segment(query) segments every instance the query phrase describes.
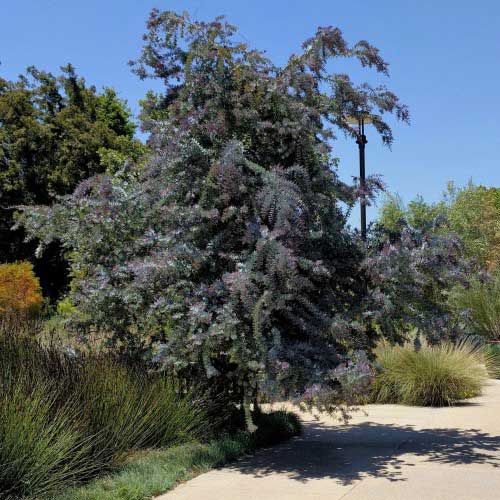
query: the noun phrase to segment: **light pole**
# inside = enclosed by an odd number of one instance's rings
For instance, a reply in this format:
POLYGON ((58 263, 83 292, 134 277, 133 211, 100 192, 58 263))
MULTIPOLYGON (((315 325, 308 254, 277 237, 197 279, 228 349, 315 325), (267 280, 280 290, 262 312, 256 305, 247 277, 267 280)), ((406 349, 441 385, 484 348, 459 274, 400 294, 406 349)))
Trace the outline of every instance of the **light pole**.
POLYGON ((360 203, 361 221, 360 219, 361 227, 361 237, 363 241, 366 241, 367 230, 366 227, 366 199, 365 190, 366 184, 365 161, 365 146, 368 141, 367 141, 364 128, 366 123, 367 124, 371 123, 371 119, 368 113, 361 113, 358 115, 348 117, 347 122, 356 126, 357 126, 357 136, 356 143, 358 144, 359 152, 360 182, 361 196, 360 203))

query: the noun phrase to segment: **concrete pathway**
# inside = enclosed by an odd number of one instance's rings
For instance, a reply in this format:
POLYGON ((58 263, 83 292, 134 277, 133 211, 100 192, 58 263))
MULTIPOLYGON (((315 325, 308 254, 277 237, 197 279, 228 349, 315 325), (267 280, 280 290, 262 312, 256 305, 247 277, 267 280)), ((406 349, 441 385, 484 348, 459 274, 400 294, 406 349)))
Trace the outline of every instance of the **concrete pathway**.
POLYGON ((346 427, 326 418, 316 421, 307 415, 302 415, 305 422, 305 434, 280 446, 259 451, 224 468, 203 474, 158 498, 165 500, 413 500, 500 500, 500 381, 491 381, 483 396, 457 407, 440 409, 407 407, 396 405, 370 405, 366 407, 368 415, 357 414, 346 427))

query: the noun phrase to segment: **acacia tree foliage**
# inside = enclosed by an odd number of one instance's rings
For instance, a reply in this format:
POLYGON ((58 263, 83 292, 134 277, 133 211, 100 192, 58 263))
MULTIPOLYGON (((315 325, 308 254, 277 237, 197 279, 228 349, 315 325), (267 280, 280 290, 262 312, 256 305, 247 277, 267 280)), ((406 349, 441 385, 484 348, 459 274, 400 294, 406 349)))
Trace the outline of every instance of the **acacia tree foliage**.
POLYGON ((456 337, 465 332, 463 318, 456 314, 456 308, 452 307, 449 300, 457 288, 468 287, 473 276, 484 278, 479 261, 470 258, 467 243, 462 237, 463 231, 455 231, 455 226, 449 216, 455 208, 454 190, 450 189, 444 200, 431 204, 425 202, 422 197, 417 197, 406 206, 398 196, 389 196, 381 208, 379 219, 375 225, 365 266, 370 285, 369 299, 365 306, 385 337, 397 340, 403 338, 411 329, 417 329, 432 342, 456 337))
POLYGON ((125 103, 119 99, 113 89, 107 87, 99 94, 95 87, 86 85, 84 79, 78 76, 71 65, 66 65, 59 76, 31 67, 16 82, 0 78, 0 261, 12 262, 26 258, 33 260, 46 292, 56 296, 64 280, 64 263, 55 246, 39 261, 33 258, 35 246, 23 244, 24 234, 22 230, 12 231, 14 210, 17 205, 38 204, 51 204, 58 195, 70 194, 80 181, 122 163, 127 157, 137 158, 143 148, 133 137, 135 127, 125 103))
MULTIPOLYGON (((30 232, 47 242, 57 236, 72 253, 73 280, 71 298, 77 308, 80 320, 112 332, 113 340, 134 348, 156 344, 156 361, 177 372, 201 367, 206 376, 234 389, 246 400, 258 390, 287 386, 288 393, 299 393, 309 384, 309 395, 314 396, 318 387, 338 363, 352 331, 341 318, 364 289, 359 267, 363 254, 346 225, 346 210, 358 197, 360 188, 340 182, 330 145, 334 128, 354 136, 346 117, 361 112, 369 113, 385 144, 392 143, 391 128, 383 121, 383 113, 395 113, 400 120, 408 121, 408 111, 386 87, 355 86, 347 75, 328 73, 327 66, 341 56, 358 59, 362 65, 387 74, 387 66, 376 48, 363 41, 349 46, 338 28, 322 27, 284 67, 276 67, 263 54, 236 40, 237 30, 220 18, 208 23, 193 21, 186 15, 154 10, 149 19, 142 56, 131 65, 138 76, 162 79, 166 90, 160 95, 149 94, 144 103, 145 128, 151 131, 150 145, 156 153, 143 170, 99 176, 80 184, 75 193, 53 207, 26 211, 23 220, 30 232)), ((369 178, 368 191, 380 184, 378 179, 369 178)))
POLYGON ((457 235, 449 232, 435 233, 413 227, 402 218, 399 223, 405 225, 398 236, 379 233, 372 243, 372 248, 364 264, 370 285, 370 293, 365 305, 368 317, 372 319, 384 336, 391 340, 403 340, 414 328, 432 343, 445 339, 454 339, 463 333, 463 325, 450 306, 448 299, 455 286, 467 286, 471 276, 478 270, 474 263, 464 256, 464 244, 457 235))
MULTIPOLYGON (((420 196, 406 205, 396 196, 389 197, 382 207, 378 223, 379 229, 393 244, 390 257, 379 254, 374 257, 377 264, 383 264, 387 271, 379 274, 393 279, 392 293, 385 288, 385 300, 391 293, 395 302, 402 305, 406 304, 407 313, 401 316, 398 324, 401 330, 402 318, 407 318, 406 326, 411 325, 409 319, 412 315, 414 324, 417 310, 421 319, 415 321, 435 338, 462 332, 493 337, 498 336, 499 285, 498 266, 500 259, 500 188, 477 186, 471 183, 463 188, 456 188, 451 182, 442 199, 436 203, 427 203, 420 196), (410 253, 408 245, 402 245, 402 233, 407 234, 409 227, 411 235, 418 231, 425 246, 421 245, 418 253, 410 253), (417 279, 414 268, 426 270, 427 280, 417 279), (412 284, 407 293, 397 288, 406 281, 412 284), (422 258, 422 253, 429 257, 438 250, 439 259, 422 258), (435 292, 430 294, 425 291, 427 287, 435 292), (422 286, 422 282, 427 282, 429 287, 422 286), (413 314, 408 314, 409 308, 413 314)), ((393 313, 405 310, 392 304, 388 307, 393 313)), ((391 316, 385 309, 384 321, 390 321, 391 316)), ((372 271, 378 267, 372 265, 372 271)))

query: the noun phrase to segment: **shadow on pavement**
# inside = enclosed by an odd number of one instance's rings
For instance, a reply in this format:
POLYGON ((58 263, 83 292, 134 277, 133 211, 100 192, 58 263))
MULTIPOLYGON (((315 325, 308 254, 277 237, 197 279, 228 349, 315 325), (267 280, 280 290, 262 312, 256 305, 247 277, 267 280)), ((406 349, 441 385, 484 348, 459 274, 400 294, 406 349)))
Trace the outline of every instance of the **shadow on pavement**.
POLYGON ((305 424, 304 436, 235 463, 230 468, 241 473, 262 477, 274 473, 285 473, 291 478, 303 482, 326 477, 333 478, 345 485, 365 477, 383 477, 391 481, 404 481, 401 471, 402 467, 414 466, 418 462, 427 462, 456 465, 467 464, 483 464, 495 468, 500 467, 500 436, 493 436, 475 429, 416 429, 411 426, 395 426, 368 422, 355 425, 333 427, 314 422, 305 424))

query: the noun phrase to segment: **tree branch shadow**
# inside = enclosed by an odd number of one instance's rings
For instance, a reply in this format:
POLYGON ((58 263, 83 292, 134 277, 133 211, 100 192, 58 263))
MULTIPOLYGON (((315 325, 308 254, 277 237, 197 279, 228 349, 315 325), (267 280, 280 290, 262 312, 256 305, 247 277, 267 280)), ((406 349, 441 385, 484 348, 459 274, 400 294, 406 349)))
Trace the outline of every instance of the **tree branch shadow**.
POLYGON ((405 481, 401 467, 415 466, 417 462, 435 463, 452 465, 483 464, 492 468, 500 468, 500 436, 493 436, 476 429, 458 429, 454 428, 434 429, 416 429, 412 426, 389 425, 370 422, 344 426, 334 426, 324 425, 318 422, 307 422, 304 435, 289 442, 241 460, 232 465, 232 469, 244 474, 251 474, 255 477, 263 477, 275 473, 285 473, 292 479, 303 482, 323 478, 333 478, 342 484, 347 485, 365 477, 382 477, 390 481, 405 481))

